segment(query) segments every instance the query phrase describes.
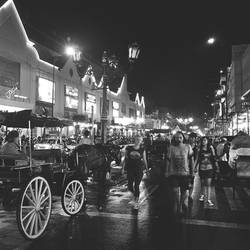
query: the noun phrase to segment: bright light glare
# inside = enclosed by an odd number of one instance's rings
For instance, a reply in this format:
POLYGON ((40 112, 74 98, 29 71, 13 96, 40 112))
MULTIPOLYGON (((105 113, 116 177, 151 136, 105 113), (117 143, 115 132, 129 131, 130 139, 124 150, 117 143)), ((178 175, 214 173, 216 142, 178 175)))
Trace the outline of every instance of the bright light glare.
POLYGON ((210 46, 211 45, 215 43, 215 38, 212 37, 208 39, 207 42, 210 46))
POLYGON ((66 47, 65 52, 67 55, 72 56, 75 54, 75 48, 71 46, 67 46, 69 47, 66 47))

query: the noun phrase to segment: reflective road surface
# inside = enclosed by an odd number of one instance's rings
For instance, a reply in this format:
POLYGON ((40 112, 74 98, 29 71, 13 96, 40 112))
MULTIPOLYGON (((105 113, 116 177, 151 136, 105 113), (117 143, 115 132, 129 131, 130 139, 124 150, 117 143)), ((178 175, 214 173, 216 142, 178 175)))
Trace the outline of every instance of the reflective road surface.
POLYGON ((145 176, 141 185, 140 206, 138 211, 133 210, 130 203, 131 199, 125 181, 115 186, 110 187, 107 193, 105 207, 101 212, 96 209, 96 189, 94 184, 88 186, 86 209, 74 217, 67 216, 62 210, 59 196, 53 196, 53 208, 50 223, 43 238, 32 242, 23 239, 17 228, 15 218, 15 211, 6 212, 0 207, 0 250, 11 249, 44 249, 48 250, 53 249, 97 249, 134 249, 138 250, 161 249, 188 249, 197 250, 214 249, 219 250, 250 249, 250 188, 246 186, 238 187, 234 200, 232 194, 232 188, 226 184, 214 185, 212 191, 212 197, 215 204, 212 208, 199 201, 200 184, 198 175, 195 177, 194 188, 192 195, 193 201, 189 203, 189 208, 185 215, 175 216, 171 211, 171 191, 166 180, 153 174, 150 178, 145 176))

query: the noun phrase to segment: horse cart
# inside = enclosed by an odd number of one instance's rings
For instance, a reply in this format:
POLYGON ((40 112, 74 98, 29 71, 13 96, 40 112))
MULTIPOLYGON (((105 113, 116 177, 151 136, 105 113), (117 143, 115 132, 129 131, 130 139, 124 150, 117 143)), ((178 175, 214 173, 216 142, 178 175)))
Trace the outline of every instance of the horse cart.
POLYGON ((29 146, 27 159, 20 158, 18 155, 0 155, 0 188, 4 194, 3 203, 4 208, 9 206, 14 201, 16 208, 16 217, 18 228, 25 238, 31 240, 37 239, 43 235, 49 222, 52 206, 52 195, 56 192, 60 192, 63 211, 69 215, 76 215, 82 208, 85 201, 85 185, 84 176, 76 165, 68 167, 68 158, 69 154, 63 150, 59 149, 39 150, 32 150, 31 135, 32 128, 37 127, 58 127, 63 125, 59 119, 55 118, 50 118, 38 116, 34 114, 29 110, 10 113, 4 112, 0 114, 1 119, 0 124, 8 127, 17 128, 29 128, 29 146))

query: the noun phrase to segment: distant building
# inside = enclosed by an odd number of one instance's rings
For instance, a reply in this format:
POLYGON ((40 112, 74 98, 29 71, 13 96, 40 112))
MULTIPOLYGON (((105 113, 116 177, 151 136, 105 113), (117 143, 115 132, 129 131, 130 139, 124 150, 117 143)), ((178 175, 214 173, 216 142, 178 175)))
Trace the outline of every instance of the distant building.
POLYGON ((215 93, 215 100, 212 104, 214 113, 213 120, 213 128, 214 132, 221 134, 236 135, 239 131, 243 131, 249 134, 250 130, 249 108, 250 106, 250 44, 245 44, 241 45, 232 45, 232 61, 230 66, 227 70, 226 74, 221 77, 220 86, 215 93))

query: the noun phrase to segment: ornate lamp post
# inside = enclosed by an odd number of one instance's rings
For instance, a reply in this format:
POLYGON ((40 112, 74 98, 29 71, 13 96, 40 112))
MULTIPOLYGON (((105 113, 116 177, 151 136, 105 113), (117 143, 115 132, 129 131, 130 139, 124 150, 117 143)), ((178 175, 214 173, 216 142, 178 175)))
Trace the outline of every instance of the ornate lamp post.
MULTIPOLYGON (((102 105, 101 122, 101 139, 102 143, 106 143, 107 125, 107 84, 109 80, 108 77, 107 71, 108 67, 111 67, 116 68, 117 66, 117 61, 115 56, 113 55, 109 58, 107 51, 104 51, 103 54, 102 58, 103 74, 103 83, 102 81, 103 96, 102 101, 103 101, 102 105)), ((129 54, 128 58, 130 63, 134 63, 137 58, 138 58, 140 50, 139 45, 135 42, 136 43, 132 43, 129 47, 129 54)))

